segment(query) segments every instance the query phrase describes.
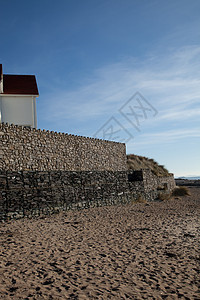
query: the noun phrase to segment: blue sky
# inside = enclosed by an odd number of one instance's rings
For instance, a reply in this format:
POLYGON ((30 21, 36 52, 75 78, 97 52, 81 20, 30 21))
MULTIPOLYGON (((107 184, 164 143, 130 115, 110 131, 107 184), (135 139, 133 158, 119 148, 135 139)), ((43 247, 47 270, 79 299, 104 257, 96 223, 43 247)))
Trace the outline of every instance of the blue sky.
POLYGON ((46 129, 80 135, 127 141, 127 153, 133 153, 156 159, 159 163, 164 165, 177 176, 200 175, 200 0, 60 0, 54 1, 48 0, 10 0, 4 1, 0 0, 1 13, 0 24, 0 61, 3 65, 3 72, 9 74, 36 74, 40 95, 37 101, 38 127, 46 129), (146 107, 145 113, 138 107, 139 103, 146 107), (109 135, 112 129, 116 134, 109 135))

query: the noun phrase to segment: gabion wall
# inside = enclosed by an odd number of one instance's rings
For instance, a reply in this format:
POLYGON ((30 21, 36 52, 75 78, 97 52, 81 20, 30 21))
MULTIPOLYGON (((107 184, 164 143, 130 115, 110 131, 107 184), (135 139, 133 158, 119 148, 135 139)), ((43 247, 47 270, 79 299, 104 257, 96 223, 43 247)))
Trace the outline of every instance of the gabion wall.
POLYGON ((126 162, 126 148, 125 144, 97 139, 71 135, 63 133, 45 131, 23 127, 24 126, 11 125, 0 123, 0 170, 10 170, 14 171, 29 170, 47 171, 54 170, 81 171, 86 171, 90 170, 101 171, 107 170, 112 171, 122 171, 127 169, 126 162))
POLYGON ((18 172, 10 171, 0 171, 0 220, 29 216, 33 216, 49 214, 64 210, 116 204, 126 203, 135 200, 139 197, 141 197, 148 201, 154 200, 157 196, 158 190, 167 184, 170 191, 174 183, 173 177, 163 177, 161 183, 159 178, 152 174, 150 170, 140 170, 139 181, 128 181, 131 173, 126 171, 84 171, 80 172, 64 171, 51 171, 47 172, 37 171, 22 171, 18 172))

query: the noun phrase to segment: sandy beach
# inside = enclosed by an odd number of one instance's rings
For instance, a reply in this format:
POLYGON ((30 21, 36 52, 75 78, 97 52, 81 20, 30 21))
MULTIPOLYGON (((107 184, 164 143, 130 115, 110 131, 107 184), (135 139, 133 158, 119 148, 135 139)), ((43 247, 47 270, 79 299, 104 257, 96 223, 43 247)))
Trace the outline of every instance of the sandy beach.
POLYGON ((198 293, 199 247, 200 187, 190 187, 191 196, 185 196, 179 199, 157 202, 132 204, 119 206, 94 208, 78 211, 71 211, 43 218, 15 220, 0 224, 0 299, 136 299, 200 299, 200 294, 198 293))

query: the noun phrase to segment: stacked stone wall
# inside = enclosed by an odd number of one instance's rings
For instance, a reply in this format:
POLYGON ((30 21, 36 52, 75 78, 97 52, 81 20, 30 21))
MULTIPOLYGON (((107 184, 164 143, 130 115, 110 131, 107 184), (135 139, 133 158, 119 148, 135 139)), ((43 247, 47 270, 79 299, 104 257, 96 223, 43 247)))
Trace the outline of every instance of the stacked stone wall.
POLYGON ((150 169, 144 169, 140 171, 142 171, 144 184, 145 188, 147 192, 150 191, 160 189, 165 189, 169 191, 171 191, 175 188, 176 184, 175 183, 174 177, 173 175, 165 176, 156 176, 155 173, 154 175, 150 169))
POLYGON ((45 171, 56 170, 79 171, 103 171, 107 170, 112 171, 121 171, 126 170, 126 144, 85 137, 47 131, 28 128, 21 126, 11 125, 0 123, 0 170, 9 170, 13 171, 30 170, 45 171))
POLYGON ((158 177, 157 186, 160 187, 160 186, 164 188, 165 188, 165 186, 168 191, 172 191, 176 186, 175 179, 174 181, 174 177, 175 176, 171 175, 167 177, 158 177))
MULTIPOLYGON (((151 171, 147 170, 141 170, 135 175, 134 171, 129 172, 125 171, 63 171, 0 171, 0 220, 30 216, 49 214, 62 210, 66 210, 76 208, 87 208, 95 206, 99 206, 117 204, 128 203, 141 197, 148 201, 154 200, 160 191, 155 181, 153 189, 152 184, 151 171), (130 181, 130 174, 134 175, 133 177, 138 176, 139 181, 130 181), (147 177, 147 173, 151 179, 148 183, 147 177), (142 180, 146 175, 146 181, 142 180)), ((165 183, 173 185, 173 177, 168 177, 162 180, 163 188, 165 183)))
POLYGON ((128 173, 128 178, 132 178, 136 180, 132 182, 129 182, 129 189, 136 197, 140 195, 146 199, 147 201, 151 201, 157 198, 158 194, 161 193, 170 193, 176 186, 174 178, 174 176, 172 175, 164 177, 159 177, 152 173, 153 172, 149 169, 142 169, 139 171, 129 170, 128 173), (135 176, 130 176, 130 175, 134 175, 135 176))
POLYGON ((27 128, 19 126, 4 124, 0 124, 0 221, 8 218, 49 214, 56 211, 77 208, 87 208, 93 206, 98 206, 129 202, 141 197, 148 201, 155 200, 159 192, 170 192, 175 186, 175 182, 173 176, 165 177, 157 177, 148 169, 144 169, 137 171, 127 171, 127 164, 125 144, 112 142, 89 138, 27 128))
POLYGON ((127 173, 124 171, 117 172, 105 171, 84 171, 80 172, 64 171, 52 171, 48 172, 34 171, 22 171, 18 172, 8 171, 0 171, 0 219, 15 218, 29 216, 48 214, 56 211, 77 208, 86 208, 96 206, 109 205, 129 200, 128 197, 128 188, 127 173))

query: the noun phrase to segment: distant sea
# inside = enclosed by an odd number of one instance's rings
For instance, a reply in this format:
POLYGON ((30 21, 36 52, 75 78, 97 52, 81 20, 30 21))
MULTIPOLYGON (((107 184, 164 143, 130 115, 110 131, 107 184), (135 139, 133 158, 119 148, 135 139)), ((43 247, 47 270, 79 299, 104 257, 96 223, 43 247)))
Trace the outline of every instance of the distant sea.
POLYGON ((174 179, 182 179, 195 180, 200 180, 200 176, 190 177, 191 176, 187 177, 182 176, 184 177, 177 177, 174 179))

